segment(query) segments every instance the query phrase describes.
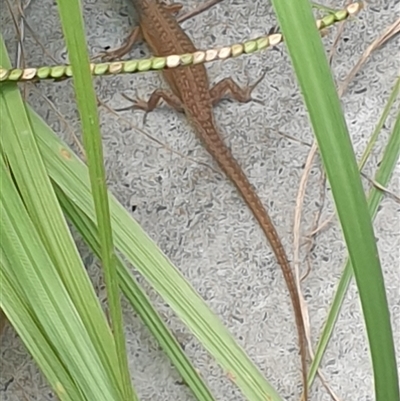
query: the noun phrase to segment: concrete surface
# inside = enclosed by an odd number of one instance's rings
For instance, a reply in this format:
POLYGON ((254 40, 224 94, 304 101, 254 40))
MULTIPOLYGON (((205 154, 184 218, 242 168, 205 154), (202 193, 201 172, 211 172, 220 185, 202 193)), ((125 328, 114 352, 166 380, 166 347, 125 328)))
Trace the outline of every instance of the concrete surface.
MULTIPOLYGON (((111 190, 130 211, 136 205, 133 215, 191 282, 223 321, 286 400, 297 400, 300 377, 296 335, 287 291, 279 268, 261 231, 232 185, 224 178, 197 139, 184 117, 164 106, 149 115, 143 127, 141 111, 120 113, 126 120, 116 118, 102 108, 101 119, 108 179, 111 190), (150 139, 149 134, 166 145, 162 146, 150 139)), ((292 229, 296 195, 312 135, 285 49, 280 45, 281 52, 271 51, 208 66, 212 83, 230 75, 243 85, 254 80, 268 67, 270 71, 253 95, 265 103, 239 104, 225 100, 215 108, 215 115, 224 137, 268 208, 288 251, 292 255, 292 229)), ((312 269, 303 286, 309 309, 314 344, 317 339, 341 274, 346 253, 340 230, 335 219, 321 231, 308 253, 307 239, 321 201, 321 163, 316 159, 308 185, 302 227, 302 270, 312 269)), ((323 371, 329 383, 342 400, 373 401, 372 375, 357 293, 353 282, 323 363, 323 371)), ((357 76, 342 100, 356 153, 361 155, 386 101, 400 68, 400 38, 396 37, 375 53, 357 76)), ((132 375, 141 400, 180 401, 193 399, 166 358, 138 319, 127 306, 125 316, 132 375)), ((199 48, 205 48, 240 41, 266 31, 275 24, 272 8, 266 1, 226 1, 183 24, 199 48)), ((8 327, 2 340, 2 361, 0 375, 0 394, 3 401, 30 400, 53 400, 54 396, 13 330, 8 327)), ((372 2, 353 22, 347 24, 332 68, 338 80, 343 79, 371 41, 399 16, 399 1, 381 1, 372 2)), ((375 226, 391 309, 396 342, 400 344, 399 281, 399 205, 387 196, 383 201, 375 226)), ((89 45, 93 55, 108 45, 115 48, 129 31, 129 9, 123 0, 83 0, 89 45)), ((56 83, 44 82, 28 88, 30 103, 65 140, 76 149, 65 121, 74 132, 79 133, 79 124, 70 82, 56 83), (64 118, 64 123, 45 100, 45 95, 64 118)), ((212 389, 218 400, 236 401, 244 399, 211 358, 190 335, 157 296, 151 294, 159 309, 212 389)), ((67 59, 54 0, 33 1, 26 11, 27 22, 46 50, 61 64, 67 59)), ((97 79, 95 85, 99 97, 114 108, 128 105, 121 93, 144 98, 163 83, 156 73, 139 76, 126 76, 97 79)), ((28 65, 35 66, 52 63, 26 28, 25 55, 28 65)), ((15 56, 16 38, 5 0, 1 0, 1 28, 11 55, 15 56)), ((104 294, 96 263, 85 248, 81 246, 84 258, 102 298, 104 294)), ((364 171, 370 176, 376 168, 385 141, 383 137, 364 171)), ((331 399, 318 379, 310 395, 311 400, 327 401, 331 399)), ((328 190, 321 221, 332 216, 333 206, 328 190)), ((131 54, 138 57, 149 53, 142 44, 131 54)), ((399 194, 398 169, 396 177, 388 188, 399 194)), ((324 41, 328 50, 334 37, 334 28, 324 41)), ((196 0, 183 2, 189 11, 196 6, 196 0)))

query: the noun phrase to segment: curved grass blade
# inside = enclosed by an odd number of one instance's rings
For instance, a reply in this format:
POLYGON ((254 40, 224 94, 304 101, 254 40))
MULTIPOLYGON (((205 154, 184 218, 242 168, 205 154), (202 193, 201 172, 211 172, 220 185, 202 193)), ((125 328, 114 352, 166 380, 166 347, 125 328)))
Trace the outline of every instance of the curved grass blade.
POLYGON ((0 153, 0 171, 2 179, 2 189, 0 193, 0 242, 1 256, 0 263, 2 294, 1 306, 25 343, 34 356, 61 400, 87 401, 92 400, 118 400, 114 387, 102 368, 99 357, 80 316, 54 266, 29 215, 0 153))
MULTIPOLYGON (((309 387, 313 382, 332 333, 351 279, 353 274, 351 263, 348 259, 342 275, 325 324, 322 331, 321 336, 316 348, 315 356, 310 369, 308 379, 309 387)), ((392 133, 383 154, 382 161, 375 176, 375 181, 379 183, 383 186, 387 186, 394 169, 399 160, 400 150, 400 113, 399 113, 392 133)), ((367 159, 367 155, 372 148, 371 143, 374 143, 377 135, 384 125, 390 109, 398 95, 400 90, 400 77, 397 82, 382 115, 360 162, 360 169, 367 159)), ((374 220, 378 210, 383 194, 380 190, 373 188, 368 197, 368 205, 371 217, 374 220)))
MULTIPOLYGON (((27 212, 54 267, 67 290, 89 337, 99 359, 98 369, 102 369, 102 382, 111 384, 112 392, 118 391, 118 378, 116 374, 117 357, 111 332, 79 255, 56 197, 46 170, 32 130, 30 119, 27 114, 25 105, 16 85, 8 83, 0 85, 0 121, 2 132, 0 139, 0 147, 7 160, 27 212)), ((5 68, 10 64, 3 40, 0 34, 0 59, 5 68)), ((6 313, 11 321, 15 318, 4 308, 6 313)), ((88 379, 87 385, 99 387, 88 379)), ((120 400, 114 396, 108 400, 120 400)), ((53 330, 51 324, 47 330, 53 330)), ((20 268, 28 268, 25 264, 20 268)), ((112 394, 105 391, 105 395, 112 394)), ((24 284, 29 287, 30 283, 24 284)))
POLYGON ((105 171, 103 163, 103 154, 96 98, 91 76, 89 56, 86 47, 86 41, 81 10, 81 4, 79 0, 57 0, 58 8, 72 69, 74 86, 77 104, 82 126, 83 142, 88 163, 91 189, 95 210, 101 249, 101 260, 103 267, 107 293, 110 322, 114 337, 117 354, 117 364, 115 368, 125 400, 138 400, 131 383, 123 327, 123 323, 117 274, 115 264, 115 256, 110 219, 110 215, 105 177, 105 171))
POLYGON ((399 389, 394 345, 389 313, 384 284, 376 243, 367 204, 346 124, 329 66, 312 14, 308 0, 285 1, 272 0, 274 6, 308 111, 320 151, 325 170, 331 186, 333 196, 358 287, 368 337, 374 372, 376 401, 399 400, 399 389))
MULTIPOLYGON (((120 287, 134 309, 155 338, 183 378, 184 382, 189 386, 197 400, 202 401, 214 401, 214 397, 195 369, 177 341, 151 303, 149 299, 132 274, 130 274, 127 266, 117 256, 117 263, 120 287)), ((85 214, 81 212, 71 200, 66 196, 56 184, 54 184, 56 193, 65 213, 97 256, 99 256, 99 247, 96 229, 93 223, 85 214)))
MULTIPOLYGON (((261 373, 228 331, 191 286, 123 207, 113 196, 109 194, 115 244, 118 249, 138 270, 169 305, 203 345, 232 378, 249 401, 283 401, 278 393, 265 379, 261 373)), ((95 217, 91 200, 87 168, 73 153, 52 131, 35 112, 28 107, 29 113, 48 172, 52 179, 73 202, 94 222, 95 217)))

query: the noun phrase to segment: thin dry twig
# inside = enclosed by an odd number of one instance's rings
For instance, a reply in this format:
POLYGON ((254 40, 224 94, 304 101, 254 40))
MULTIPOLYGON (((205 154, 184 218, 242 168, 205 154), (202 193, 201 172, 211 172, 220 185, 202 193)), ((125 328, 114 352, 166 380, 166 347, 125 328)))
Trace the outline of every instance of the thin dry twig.
MULTIPOLYGON (((18 18, 15 14, 13 9, 9 1, 10 0, 6 0, 6 4, 8 9, 15 29, 17 34, 18 39, 17 50, 17 61, 16 65, 24 67, 24 60, 23 43, 24 37, 23 30, 21 30, 21 27, 19 23, 20 18, 18 18), (22 60, 21 58, 22 55, 22 60)), ((20 11, 22 8, 18 2, 17 5, 18 14, 20 14, 20 11)))
POLYGON ((195 16, 196 16, 212 7, 217 4, 221 2, 223 0, 211 0, 201 5, 197 6, 195 10, 188 12, 181 16, 177 18, 178 23, 179 22, 183 22, 195 16))
POLYGON ((388 190, 388 189, 372 178, 361 172, 361 175, 366 179, 376 188, 381 191, 389 197, 393 199, 396 203, 400 203, 400 196, 397 195, 393 192, 388 190))
POLYGON ((24 22, 24 25, 30 33, 33 39, 39 46, 42 50, 45 55, 51 59, 56 65, 58 62, 55 57, 51 54, 39 39, 36 34, 27 21, 24 14, 23 13, 22 18, 24 22))
POLYGON ((34 85, 30 87, 40 96, 46 101, 50 107, 56 114, 68 132, 76 146, 78 147, 82 160, 86 161, 86 156, 84 148, 76 135, 74 131, 68 122, 65 118, 59 111, 56 106, 47 96, 43 95, 41 91, 34 85))
MULTIPOLYGON (((345 22, 347 21, 342 21, 342 22, 338 24, 338 29, 334 40, 330 50, 329 53, 329 62, 330 66, 336 53, 337 48, 339 44, 340 38, 341 38, 345 28, 345 22)), ((351 0, 348 0, 347 4, 351 4, 351 0)))
MULTIPOLYGON (((323 170, 321 170, 320 184, 319 185, 320 190, 320 194, 319 198, 320 200, 318 209, 314 216, 313 223, 312 221, 311 227, 315 227, 318 226, 322 213, 325 204, 326 196, 325 186, 326 184, 326 176, 323 170)), ((311 271, 312 267, 312 263, 311 252, 313 248, 315 241, 313 231, 308 237, 307 246, 305 253, 307 256, 306 261, 307 259, 307 271, 303 274, 302 281, 308 276, 311 271)))
POLYGON ((372 52, 376 50, 382 46, 386 43, 392 38, 400 32, 400 18, 391 25, 379 36, 370 44, 354 67, 352 69, 344 81, 343 81, 338 90, 338 93, 340 97, 344 94, 348 87, 349 83, 353 80, 355 76, 361 68, 366 62, 372 53, 372 52))
MULTIPOLYGON (((25 24, 26 26, 25 12, 31 4, 31 0, 26 0, 28 1, 24 4, 22 6, 20 2, 17 3, 17 6, 19 14, 19 19, 20 21, 19 26, 21 34, 21 39, 18 44, 17 53, 17 65, 19 65, 19 62, 24 60, 23 53, 23 43, 25 35, 25 24)), ((23 65, 25 65, 24 62, 23 65)))
POLYGON ((294 249, 293 254, 293 263, 295 272, 296 282, 299 292, 300 301, 302 308, 303 319, 305 328, 307 341, 310 352, 312 347, 310 332, 310 326, 308 310, 304 297, 301 291, 300 266, 300 237, 301 215, 307 183, 312 166, 313 160, 318 148, 315 140, 308 154, 304 171, 300 180, 298 194, 296 199, 296 203, 294 219, 293 236, 294 249))
POLYGON ((292 141, 311 148, 312 147, 312 143, 307 142, 293 136, 288 134, 281 131, 277 131, 277 133, 278 135, 283 137, 292 141))

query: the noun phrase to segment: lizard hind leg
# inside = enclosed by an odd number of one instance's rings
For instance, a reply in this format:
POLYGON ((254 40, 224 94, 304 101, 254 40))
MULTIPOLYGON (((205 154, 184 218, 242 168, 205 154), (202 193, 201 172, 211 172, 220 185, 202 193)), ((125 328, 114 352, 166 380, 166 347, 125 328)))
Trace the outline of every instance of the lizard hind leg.
POLYGON ((252 101, 265 105, 262 101, 252 98, 251 94, 257 85, 262 81, 269 70, 267 68, 260 77, 250 86, 245 87, 241 87, 234 81, 230 78, 226 78, 220 81, 216 84, 210 89, 210 93, 212 101, 213 107, 222 99, 227 97, 227 94, 231 98, 241 103, 246 103, 252 101))
POLYGON ((140 99, 134 99, 125 94, 121 94, 123 97, 132 103, 130 106, 122 108, 116 109, 116 111, 123 111, 131 109, 138 109, 144 111, 145 113, 143 117, 143 126, 146 121, 147 113, 153 111, 158 105, 161 99, 170 106, 179 112, 184 112, 183 106, 181 100, 175 95, 171 92, 168 92, 161 89, 156 89, 151 95, 148 101, 140 99))

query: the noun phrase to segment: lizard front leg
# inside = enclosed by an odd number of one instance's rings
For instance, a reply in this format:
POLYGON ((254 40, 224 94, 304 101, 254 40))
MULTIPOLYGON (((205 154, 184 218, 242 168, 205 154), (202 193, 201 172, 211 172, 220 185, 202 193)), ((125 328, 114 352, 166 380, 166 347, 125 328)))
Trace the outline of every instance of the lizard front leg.
POLYGON ((120 59, 125 55, 130 52, 130 51, 135 43, 137 42, 141 35, 140 34, 140 29, 137 25, 137 27, 133 28, 131 32, 127 38, 126 39, 123 45, 117 48, 110 50, 105 51, 101 56, 103 60, 107 60, 109 61, 117 59, 120 59))
MULTIPOLYGON (((102 56, 103 59, 109 61, 117 59, 120 59, 128 53, 130 52, 133 46, 141 37, 140 26, 134 27, 122 46, 111 50, 106 51, 102 56)), ((171 13, 171 14, 175 14, 181 10, 182 6, 180 3, 174 3, 172 4, 163 4, 164 9, 171 13)))

